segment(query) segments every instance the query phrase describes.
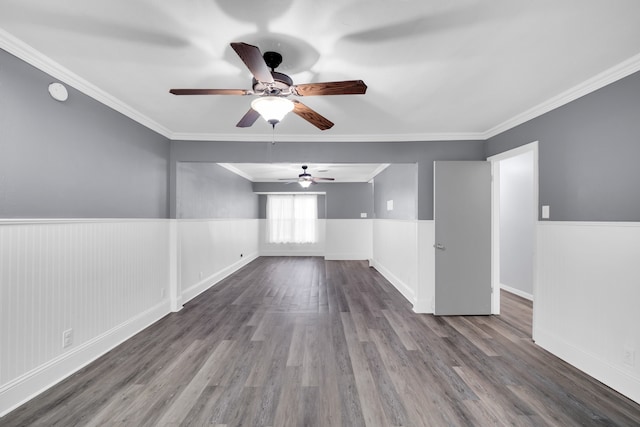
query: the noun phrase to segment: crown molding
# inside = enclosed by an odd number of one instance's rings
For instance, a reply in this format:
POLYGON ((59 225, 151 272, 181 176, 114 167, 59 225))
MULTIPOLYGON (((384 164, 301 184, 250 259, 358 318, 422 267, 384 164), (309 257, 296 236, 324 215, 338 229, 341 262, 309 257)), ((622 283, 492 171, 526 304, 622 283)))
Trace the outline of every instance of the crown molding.
POLYGON ((275 136, 270 134, 221 134, 199 133, 172 133, 169 138, 175 141, 201 141, 224 142, 340 142, 418 142, 476 140, 481 141, 485 140, 484 133, 436 133, 414 134, 356 134, 352 135, 336 134, 335 135, 324 133, 320 135, 300 134, 278 134, 276 130, 275 136))
POLYGON ((216 163, 220 166, 244 178, 252 182, 256 182, 255 181, 254 177, 239 169, 231 164, 227 163, 216 163))
POLYGON ((0 47, 6 51, 38 69, 48 74, 54 78, 70 86, 86 95, 124 115, 167 138, 171 136, 171 131, 143 114, 74 73, 67 69, 29 45, 0 28, 0 47))
POLYGON ((368 183, 372 181, 376 176, 390 166, 390 164, 388 163, 387 163, 379 165, 367 178, 366 181, 368 183))
POLYGON ((235 133, 231 134, 174 132, 167 128, 52 60, 26 43, 0 28, 0 47, 15 56, 49 75, 165 137, 171 140, 180 141, 239 142, 301 142, 422 142, 445 141, 483 141, 506 131, 564 105, 634 73, 640 71, 640 53, 621 63, 550 99, 483 132, 418 133, 400 134, 292 134, 288 135, 280 134, 252 134, 235 133))
POLYGON ((482 134, 482 139, 488 139, 544 114, 615 82, 636 72, 640 71, 640 53, 625 61, 600 73, 595 76, 552 98, 488 130, 482 134))

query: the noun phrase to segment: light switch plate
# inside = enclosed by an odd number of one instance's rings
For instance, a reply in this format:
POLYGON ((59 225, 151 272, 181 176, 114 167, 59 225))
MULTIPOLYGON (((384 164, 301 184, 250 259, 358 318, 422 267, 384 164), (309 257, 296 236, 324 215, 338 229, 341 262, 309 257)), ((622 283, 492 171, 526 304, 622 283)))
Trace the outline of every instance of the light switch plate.
POLYGON ((542 211, 541 215, 542 219, 549 219, 550 215, 549 210, 549 206, 547 205, 543 205, 542 207, 542 211))
POLYGON ((360 214, 360 217, 363 218, 367 218, 367 213, 364 213, 364 212, 360 214))
POLYGON ((393 209, 393 200, 388 200, 387 203, 387 209, 388 211, 392 211, 393 209))

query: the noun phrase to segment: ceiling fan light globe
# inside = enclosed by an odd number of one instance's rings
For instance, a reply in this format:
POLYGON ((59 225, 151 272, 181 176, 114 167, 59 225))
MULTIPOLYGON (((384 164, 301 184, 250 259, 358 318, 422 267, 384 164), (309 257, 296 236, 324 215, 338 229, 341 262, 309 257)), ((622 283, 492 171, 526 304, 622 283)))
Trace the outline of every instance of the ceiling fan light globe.
POLYGON ((288 113, 293 110, 294 106, 293 102, 290 100, 282 97, 274 96, 265 96, 253 100, 251 104, 251 108, 258 112, 268 123, 274 125, 282 120, 286 115, 288 113))
POLYGON ((303 180, 298 182, 302 188, 309 188, 311 186, 312 182, 311 180, 303 180))

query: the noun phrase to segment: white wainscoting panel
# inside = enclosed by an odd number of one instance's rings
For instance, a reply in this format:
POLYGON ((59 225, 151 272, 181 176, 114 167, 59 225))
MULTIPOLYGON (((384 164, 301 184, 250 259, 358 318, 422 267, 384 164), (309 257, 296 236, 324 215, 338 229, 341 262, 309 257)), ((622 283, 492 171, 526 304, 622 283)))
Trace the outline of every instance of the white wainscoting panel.
POLYGON ((7 412, 85 365, 157 320, 169 312, 168 285, 168 222, 163 220, 0 220, 0 415, 7 412), (73 344, 63 349, 63 331, 73 328, 73 344))
POLYGON ((539 345, 640 404, 640 223, 605 223, 539 222, 537 226, 538 249, 536 271, 537 277, 534 289, 534 338, 539 345), (630 352, 632 356, 624 358, 630 352))
POLYGON ((434 247, 435 239, 435 222, 432 220, 419 220, 417 223, 418 254, 417 258, 418 280, 416 291, 416 299, 413 309, 415 313, 433 313, 435 300, 435 251, 434 247))
POLYGON ((408 220, 375 219, 373 225, 373 267, 377 270, 403 294, 412 304, 416 304, 418 276, 418 230, 417 221, 408 220))
POLYGON ((267 219, 259 219, 259 252, 260 256, 325 256, 325 251, 326 219, 317 219, 318 242, 310 244, 275 244, 267 242, 267 219))
POLYGON ((368 260, 372 258, 373 244, 373 219, 326 219, 325 259, 330 260, 368 260))
POLYGON ((209 219, 207 220, 178 220, 178 230, 179 286, 183 304, 245 265, 257 258, 258 250, 259 220, 255 219, 209 219))

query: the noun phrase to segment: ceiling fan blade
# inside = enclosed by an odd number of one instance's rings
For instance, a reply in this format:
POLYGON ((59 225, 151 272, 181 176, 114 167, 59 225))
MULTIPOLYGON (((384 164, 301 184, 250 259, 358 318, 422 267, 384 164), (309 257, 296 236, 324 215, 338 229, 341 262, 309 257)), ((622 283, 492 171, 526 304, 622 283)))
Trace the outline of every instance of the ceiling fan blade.
POLYGON ((248 95, 253 93, 247 90, 241 89, 170 89, 169 92, 175 95, 248 95))
POLYGON ((335 124, 330 121, 299 101, 293 100, 294 106, 293 112, 302 118, 306 120, 321 130, 326 130, 331 128, 335 124))
POLYGON ((350 81, 327 82, 303 84, 296 85, 292 88, 297 95, 302 96, 327 95, 365 94, 368 86, 361 80, 352 80, 350 81))
POLYGON ((274 81, 271 73, 263 58, 262 54, 258 47, 245 43, 239 42, 235 42, 230 45, 242 60, 258 82, 269 83, 273 83, 274 81))
POLYGON ((260 116, 260 114, 256 111, 251 108, 247 111, 247 112, 235 126, 243 128, 247 127, 251 127, 260 116))
POLYGON ((333 181, 336 179, 334 178, 318 177, 313 177, 312 180, 315 181, 323 180, 328 181, 333 181))

